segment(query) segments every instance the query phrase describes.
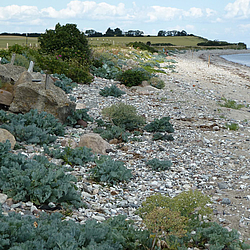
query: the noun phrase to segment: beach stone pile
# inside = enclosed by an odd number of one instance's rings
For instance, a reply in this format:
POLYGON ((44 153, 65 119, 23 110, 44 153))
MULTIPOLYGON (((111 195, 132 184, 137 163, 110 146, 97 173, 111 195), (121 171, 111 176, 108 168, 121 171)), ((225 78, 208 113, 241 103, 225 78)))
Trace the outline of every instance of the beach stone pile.
MULTIPOLYGON (((77 100, 77 106, 83 106, 89 109, 88 114, 95 119, 102 119, 101 110, 106 107, 121 102, 135 106, 139 114, 146 117, 147 123, 165 116, 170 116, 175 130, 173 134, 175 141, 152 141, 152 134, 144 131, 142 135, 138 136, 140 140, 117 144, 108 144, 109 149, 108 153, 113 159, 125 162, 126 167, 132 170, 133 178, 127 183, 121 183, 111 186, 106 183, 97 183, 89 180, 89 165, 75 166, 74 171, 70 173, 80 178, 77 184, 83 198, 88 207, 74 210, 72 215, 65 219, 85 223, 87 219, 95 219, 100 222, 117 215, 122 214, 127 215, 128 219, 133 219, 137 225, 141 225, 141 219, 135 212, 147 196, 159 193, 168 196, 173 197, 184 191, 197 189, 210 196, 212 201, 209 205, 214 210, 214 220, 230 230, 234 228, 240 231, 241 237, 250 242, 250 142, 250 108, 241 109, 242 115, 234 115, 234 111, 217 105, 222 95, 215 88, 202 87, 202 79, 193 81, 191 77, 185 79, 181 73, 184 69, 180 67, 175 70, 181 74, 160 75, 159 77, 165 81, 166 85, 164 89, 160 90, 152 88, 148 89, 131 90, 114 81, 95 77, 94 81, 89 85, 80 85, 71 93, 77 100), (170 160, 173 164, 169 170, 157 172, 146 166, 146 161, 156 158, 163 160, 170 160), (99 89, 116 84, 127 93, 120 98, 99 96, 99 89), (226 129, 225 124, 235 122, 240 126, 236 132, 226 129)), ((40 209, 30 202, 20 202, 16 204, 4 195, 0 193, 0 201, 3 205, 4 212, 16 211, 22 214, 35 214, 40 209)), ((78 145, 81 137, 91 134, 97 125, 89 122, 87 127, 66 127, 66 136, 58 138, 56 143, 60 145, 67 140, 72 140, 78 145)), ((26 148, 20 151, 30 157, 43 151, 41 147, 36 145, 22 145, 26 148)), ((60 160, 51 159, 52 161, 60 164, 60 160)), ((198 67, 203 68, 202 60, 198 67)), ((107 143, 102 149, 106 151, 107 143)), ((179 60, 186 60, 184 57, 179 60)))

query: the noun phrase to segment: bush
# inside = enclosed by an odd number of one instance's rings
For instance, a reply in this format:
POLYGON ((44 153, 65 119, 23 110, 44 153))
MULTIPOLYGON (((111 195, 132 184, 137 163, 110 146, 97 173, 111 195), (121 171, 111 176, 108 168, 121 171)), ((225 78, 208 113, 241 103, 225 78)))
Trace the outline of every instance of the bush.
POLYGON ((150 79, 150 85, 154 87, 159 89, 163 89, 165 86, 165 82, 162 80, 158 78, 160 77, 154 77, 150 79))
POLYGON ((117 80, 118 80, 123 84, 128 87, 137 86, 139 85, 144 81, 150 80, 151 76, 148 72, 144 70, 144 71, 137 69, 130 69, 123 72, 117 76, 117 80))
POLYGON ((120 89, 115 85, 110 86, 112 87, 104 87, 104 89, 101 89, 99 93, 101 95, 105 97, 109 96, 120 97, 125 94, 127 93, 125 92, 120 89))
POLYGON ((43 156, 36 156, 32 159, 29 159, 25 156, 21 154, 16 155, 8 152, 10 151, 10 144, 8 141, 7 144, 0 143, 0 155, 3 155, 0 159, 0 186, 1 191, 11 197, 15 201, 24 201, 22 202, 30 201, 37 205, 44 204, 51 202, 58 204, 59 203, 65 203, 71 204, 77 207, 82 205, 80 195, 76 190, 76 178, 72 175, 66 175, 61 167, 51 163, 43 156))
POLYGON ((67 94, 71 93, 73 89, 74 88, 78 86, 77 83, 73 82, 72 79, 69 78, 64 75, 66 74, 54 74, 53 76, 59 79, 55 82, 54 83, 55 86, 59 87, 67 94))
POLYGON ((166 160, 164 161, 165 160, 162 161, 156 158, 155 158, 151 160, 149 160, 146 164, 147 166, 151 166, 152 170, 157 171, 162 171, 169 170, 172 165, 171 161, 166 160))
POLYGON ((106 182, 110 184, 115 184, 119 182, 128 181, 133 176, 130 170, 125 167, 123 162, 119 161, 115 161, 113 160, 108 156, 102 156, 97 160, 95 161, 96 165, 95 167, 90 170, 91 177, 95 180, 99 182, 106 182))
POLYGON ((142 42, 131 42, 125 45, 130 47, 131 47, 131 46, 135 48, 138 48, 142 50, 146 50, 152 53, 157 52, 158 52, 157 50, 152 47, 149 47, 151 46, 142 42))
POLYGON ((67 117, 66 124, 70 126, 72 126, 76 125, 78 120, 82 120, 86 122, 89 121, 93 121, 93 118, 89 116, 87 112, 90 110, 86 108, 85 109, 81 109, 73 110, 70 116, 67 117))
MULTIPOLYGON (((100 67, 95 67, 93 64, 91 67, 91 73, 96 76, 108 79, 115 79, 120 72, 120 70, 115 64, 113 61, 106 61, 106 59, 100 67)), ((99 66, 98 64, 97 66, 99 66)))
POLYGON ((152 138, 152 140, 156 141, 157 140, 171 141, 175 140, 174 139, 172 135, 164 134, 163 134, 159 132, 158 132, 154 134, 152 138))
POLYGON ((242 104, 237 104, 236 101, 227 99, 226 98, 222 98, 220 99, 224 101, 224 103, 219 103, 220 106, 223 107, 234 109, 240 109, 245 106, 242 104))
POLYGON ((173 133, 174 131, 174 129, 172 125, 169 121, 170 121, 170 117, 164 117, 160 119, 155 119, 154 121, 149 124, 148 124, 143 128, 148 132, 164 132, 173 133))
POLYGON ((63 221, 62 215, 58 213, 53 213, 50 215, 42 213, 39 218, 34 218, 30 216, 22 216, 19 214, 13 213, 9 213, 9 216, 3 216, 0 206, 0 222, 1 226, 0 235, 0 249, 42 249, 46 250, 53 249, 61 249, 78 250, 82 249, 95 250, 121 250, 125 249, 129 250, 140 249, 145 249, 150 246, 149 232, 135 229, 131 220, 127 221, 125 216, 120 215, 101 223, 99 223, 94 220, 88 220, 84 225, 70 221, 63 221))
POLYGON ((0 124, 3 123, 0 127, 6 129, 15 136, 16 140, 22 142, 42 144, 48 144, 56 140, 56 135, 63 136, 65 131, 64 127, 53 115, 46 112, 42 112, 40 113, 36 110, 32 110, 25 114, 14 114, 5 112, 0 109, 0 124))
POLYGON ((65 163, 71 165, 83 165, 83 164, 93 160, 93 154, 89 148, 85 147, 78 147, 74 149, 70 147, 66 147, 63 149, 49 150, 49 149, 45 144, 44 147, 44 153, 54 158, 60 159, 64 160, 65 163))
POLYGON ((120 104, 115 104, 102 110, 102 114, 115 124, 115 125, 126 129, 126 130, 130 130, 130 131, 140 127, 141 125, 145 124, 145 117, 137 115, 136 109, 135 107, 131 105, 127 105, 123 103, 118 103, 120 104))

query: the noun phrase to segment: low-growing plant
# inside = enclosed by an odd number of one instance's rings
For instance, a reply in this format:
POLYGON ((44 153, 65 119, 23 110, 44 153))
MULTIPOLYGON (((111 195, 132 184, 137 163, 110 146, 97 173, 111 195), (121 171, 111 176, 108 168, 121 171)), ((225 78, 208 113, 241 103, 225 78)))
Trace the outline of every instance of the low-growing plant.
POLYGON ((104 87, 104 89, 101 89, 99 93, 101 95, 105 97, 109 96, 120 97, 125 94, 127 93, 123 91, 116 86, 118 85, 113 85, 109 87, 104 87))
POLYGON ((156 158, 153 159, 148 161, 147 161, 146 165, 151 167, 153 169, 151 170, 158 171, 162 171, 169 170, 172 165, 172 162, 168 160, 162 160, 162 161, 156 158))
POLYGON ((109 141, 113 139, 117 139, 120 142, 126 142, 128 141, 128 137, 129 133, 124 130, 124 129, 118 126, 112 125, 114 126, 110 126, 106 127, 106 129, 98 127, 93 130, 93 132, 98 133, 102 136, 102 138, 109 141))
POLYGON ((108 79, 115 79, 120 72, 119 66, 118 68, 113 61, 109 61, 105 60, 100 67, 95 67, 93 64, 91 67, 91 73, 96 76, 108 79))
POLYGON ((115 184, 121 182, 126 182, 133 177, 131 169, 127 169, 122 161, 115 161, 110 158, 112 157, 106 156, 101 156, 100 158, 95 160, 96 166, 91 169, 90 172, 91 178, 99 182, 106 182, 110 184, 115 184))
POLYGON ((73 88, 77 87, 77 83, 73 82, 72 79, 69 78, 64 75, 66 74, 54 74, 53 76, 56 78, 60 79, 56 81, 55 80, 54 85, 61 88, 64 92, 68 94, 72 92, 73 88))
POLYGON ((223 107, 234 109, 240 109, 245 106, 242 104, 237 104, 236 101, 227 99, 225 98, 221 98, 222 101, 224 101, 224 103, 219 103, 220 106, 223 107))
POLYGON ((152 140, 157 141, 157 140, 172 141, 174 140, 174 137, 170 134, 171 135, 167 134, 163 134, 159 132, 155 132, 157 133, 153 134, 152 140))
POLYGON ((21 154, 16 155, 9 152, 10 150, 10 142, 4 143, 6 144, 0 143, 0 155, 2 156, 0 159, 0 190, 16 201, 32 201, 35 205, 46 204, 52 202, 58 204, 68 203, 77 207, 82 204, 80 196, 75 185, 77 180, 73 175, 66 175, 62 167, 49 162, 44 156, 36 156, 32 159, 29 159, 25 156, 21 154))
POLYGON ((128 46, 133 46, 134 48, 138 48, 142 50, 146 50, 152 53, 157 52, 159 52, 153 47, 152 47, 149 45, 139 41, 140 42, 135 41, 137 42, 131 42, 125 45, 128 46))
POLYGON ((132 250, 136 249, 140 250, 147 249, 150 245, 151 242, 148 231, 135 229, 132 220, 126 220, 126 217, 122 215, 117 216, 99 224, 96 220, 88 220, 83 225, 70 220, 69 221, 63 220, 63 216, 59 213, 53 213, 50 215, 43 212, 38 219, 31 216, 22 216, 18 214, 10 212, 8 216, 4 216, 0 206, 0 222, 1 226, 0 235, 0 249, 42 249, 46 250, 53 249, 61 249, 78 250, 82 249, 95 250, 124 250, 122 249, 132 250))
POLYGON ((21 142, 26 141, 27 143, 48 144, 56 140, 56 135, 62 136, 64 135, 65 129, 63 125, 53 115, 46 112, 42 112, 40 113, 36 110, 32 110, 25 114, 16 114, 8 113, 0 109, 0 124, 3 123, 0 127, 6 129, 15 136, 16 140, 21 142))
POLYGON ((72 126, 76 125, 78 120, 82 120, 86 122, 89 121, 93 121, 93 118, 89 116, 87 112, 90 110, 86 108, 83 109, 79 109, 75 110, 72 111, 70 116, 67 117, 66 124, 70 126, 72 126))
POLYGON ((109 107, 104 108, 102 111, 103 116, 106 117, 111 121, 117 126, 124 128, 131 131, 138 128, 144 124, 145 124, 145 117, 138 115, 137 114, 136 109, 133 105, 129 105, 122 103, 118 103, 120 104, 115 104, 109 107))
POLYGON ((128 87, 136 86, 140 85, 143 81, 146 81, 150 79, 151 78, 151 74, 144 70, 144 71, 140 69, 136 68, 134 69, 130 69, 123 72, 117 76, 117 80, 118 80, 123 84, 128 87))
POLYGON ((50 150, 45 144, 44 147, 44 153, 54 158, 64 160, 65 163, 71 165, 82 165, 93 160, 93 155, 92 150, 86 147, 78 147, 74 149, 70 147, 66 147, 62 149, 54 149, 50 150))
POLYGON ((150 84, 151 85, 156 88, 161 89, 163 89, 165 86, 165 82, 158 77, 154 77, 152 78, 151 78, 149 82, 150 84))
POLYGON ((164 132, 173 133, 174 131, 174 129, 172 125, 169 121, 170 121, 170 117, 164 117, 160 119, 156 119, 152 122, 146 125, 144 128, 147 132, 164 132))
POLYGON ((227 123, 226 122, 225 127, 230 130, 237 131, 239 129, 239 125, 236 123, 227 123))

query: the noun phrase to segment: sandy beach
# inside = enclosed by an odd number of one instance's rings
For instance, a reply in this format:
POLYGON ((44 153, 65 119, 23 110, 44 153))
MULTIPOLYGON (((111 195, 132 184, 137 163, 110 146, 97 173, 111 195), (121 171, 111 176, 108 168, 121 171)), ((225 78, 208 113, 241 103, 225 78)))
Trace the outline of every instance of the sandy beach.
MULTIPOLYGON (((182 113, 182 117, 174 120, 176 127, 196 129, 196 132, 203 128, 204 132, 200 134, 206 140, 211 143, 210 147, 212 151, 221 154, 222 158, 227 159, 226 155, 230 155, 234 157, 238 160, 238 165, 234 162, 228 163, 221 163, 221 167, 217 177, 212 178, 211 183, 219 181, 227 184, 230 188, 222 189, 203 189, 205 193, 209 194, 215 202, 213 207, 219 222, 230 228, 236 228, 250 243, 250 165, 246 166, 245 160, 250 158, 250 67, 230 62, 220 57, 222 54, 245 53, 249 53, 250 51, 220 50, 211 50, 209 51, 188 52, 184 54, 178 54, 174 58, 177 62, 175 71, 178 73, 164 77, 168 83, 166 87, 171 91, 171 97, 176 100, 182 96, 183 102, 179 101, 177 107, 182 113), (215 131, 209 128, 209 124, 214 123, 221 127, 226 123, 231 123, 233 122, 241 125, 238 131, 224 130, 215 131), (238 109, 233 109, 221 107, 218 103, 223 97, 245 105, 245 107, 238 109), (220 204, 220 197, 224 196, 230 199, 230 205, 220 204), (210 64, 208 63, 210 55, 210 64)), ((205 174, 211 171, 210 167, 202 165, 205 174)), ((216 176, 216 166, 214 170, 216 176)))

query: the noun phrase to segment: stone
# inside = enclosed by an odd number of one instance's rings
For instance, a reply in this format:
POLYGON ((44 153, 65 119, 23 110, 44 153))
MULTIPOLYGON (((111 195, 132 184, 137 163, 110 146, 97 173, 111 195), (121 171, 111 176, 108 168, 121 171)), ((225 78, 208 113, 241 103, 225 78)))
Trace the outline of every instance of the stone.
POLYGON ((61 88, 57 87, 53 84, 50 84, 48 89, 45 89, 45 84, 44 80, 41 82, 32 82, 32 78, 30 82, 29 72, 25 72, 18 81, 14 91, 14 99, 10 106, 10 111, 16 113, 27 113, 32 109, 36 109, 40 112, 44 111, 53 115, 57 118, 63 123, 65 123, 67 118, 72 112, 75 108, 76 104, 68 100, 67 96, 61 88))
POLYGON ((81 119, 77 121, 77 125, 80 125, 82 128, 86 128, 88 126, 87 122, 81 119))
POLYGON ((219 182, 218 185, 219 189, 228 189, 228 187, 227 183, 223 182, 219 182))
POLYGON ((99 134, 93 133, 88 133, 90 134, 85 134, 80 137, 80 142, 78 143, 78 147, 82 147, 84 146, 91 149, 95 153, 102 154, 106 154, 106 150, 111 149, 111 147, 108 142, 105 141, 99 134))
POLYGON ((77 143, 74 139, 70 138, 66 138, 66 139, 61 141, 61 146, 65 147, 69 147, 75 149, 77 147, 77 143))
POLYGON ((93 215, 92 218, 98 221, 105 221, 106 219, 104 217, 96 215, 93 215))
POLYGON ((15 137, 7 130, 5 129, 1 129, 0 127, 0 142, 4 143, 5 142, 8 140, 10 141, 11 145, 11 149, 13 149, 16 143, 15 137))
POLYGON ((28 67, 28 72, 33 72, 34 64, 34 62, 32 61, 30 61, 29 68, 28 67))
POLYGON ((0 193, 0 204, 6 203, 5 202, 7 199, 7 195, 2 193, 0 193))
POLYGON ((83 103, 76 103, 76 109, 85 109, 86 107, 87 106, 83 103))
POLYGON ((227 205, 231 204, 231 200, 228 198, 223 198, 221 202, 221 204, 226 204, 227 205))
POLYGON ((26 68, 24 67, 8 64, 0 64, 0 80, 3 82, 14 84, 18 79, 22 73, 26 71, 26 68))
POLYGON ((13 94, 8 91, 1 89, 0 90, 0 104, 1 104, 5 105, 10 106, 11 102, 12 104, 13 98, 13 94))

